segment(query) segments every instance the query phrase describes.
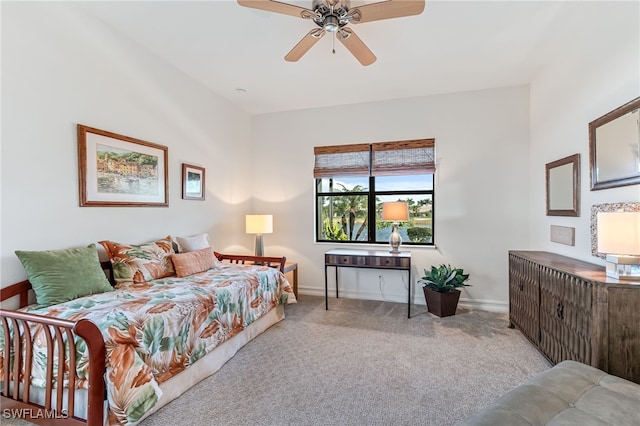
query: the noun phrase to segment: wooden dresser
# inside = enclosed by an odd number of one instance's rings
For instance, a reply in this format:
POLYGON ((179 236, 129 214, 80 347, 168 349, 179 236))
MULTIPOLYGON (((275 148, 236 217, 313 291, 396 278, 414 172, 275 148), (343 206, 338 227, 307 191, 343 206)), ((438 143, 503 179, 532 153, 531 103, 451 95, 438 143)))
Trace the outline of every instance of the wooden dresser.
POLYGON ((516 326, 553 364, 566 360, 578 361, 601 369, 611 374, 640 383, 640 283, 609 278, 605 275, 604 268, 593 264, 548 252, 532 251, 509 251, 509 313, 510 327, 516 326))

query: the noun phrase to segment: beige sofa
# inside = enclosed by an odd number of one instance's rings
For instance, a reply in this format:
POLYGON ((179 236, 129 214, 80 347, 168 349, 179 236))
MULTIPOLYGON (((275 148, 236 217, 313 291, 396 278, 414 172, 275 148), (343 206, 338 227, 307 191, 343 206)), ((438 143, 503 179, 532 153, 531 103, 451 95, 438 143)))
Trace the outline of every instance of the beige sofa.
POLYGON ((601 426, 605 425, 626 426, 640 426, 640 385, 606 373, 598 369, 573 361, 563 361, 547 371, 536 376, 526 383, 511 390, 491 405, 475 413, 459 424, 464 425, 489 425, 493 426, 504 425, 514 426, 525 425, 562 425, 601 426))

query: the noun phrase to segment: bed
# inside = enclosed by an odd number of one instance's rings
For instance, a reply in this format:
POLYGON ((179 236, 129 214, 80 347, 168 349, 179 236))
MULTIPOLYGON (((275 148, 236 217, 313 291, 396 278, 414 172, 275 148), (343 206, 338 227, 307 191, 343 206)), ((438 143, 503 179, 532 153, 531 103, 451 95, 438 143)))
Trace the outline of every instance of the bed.
MULTIPOLYGON (((165 256, 161 261, 172 266, 172 273, 155 270, 155 277, 141 276, 112 290, 90 294, 47 306, 29 304, 30 281, 24 281, 2 289, 0 297, 3 303, 12 298, 19 298, 20 310, 0 309, 0 373, 3 414, 43 424, 59 419, 66 424, 86 424, 90 426, 108 424, 136 424, 217 370, 245 344, 284 317, 284 304, 295 303, 295 296, 283 273, 286 258, 244 256, 215 253, 214 266, 195 261, 197 273, 180 274, 176 256, 171 263, 165 256)), ((112 277, 121 265, 112 258, 110 262, 99 263, 112 277)), ((208 258, 210 250, 202 250, 208 258)))

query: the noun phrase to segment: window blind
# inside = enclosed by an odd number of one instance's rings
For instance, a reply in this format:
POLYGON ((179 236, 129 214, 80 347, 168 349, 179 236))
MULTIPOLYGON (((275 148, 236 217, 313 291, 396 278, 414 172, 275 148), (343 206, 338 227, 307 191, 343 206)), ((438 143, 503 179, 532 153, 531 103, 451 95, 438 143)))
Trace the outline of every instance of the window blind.
POLYGON ((372 167, 371 172, 372 176, 394 175, 423 174, 435 173, 435 139, 421 139, 419 140, 410 140, 404 141, 376 143, 372 144, 372 167))
POLYGON ((435 173, 435 139, 421 139, 413 140, 373 143, 315 147, 314 151, 315 157, 314 178, 342 176, 372 176, 395 175, 424 174, 435 173))
POLYGON ((339 176, 370 176, 370 144, 352 144, 350 145, 329 146, 317 147, 314 148, 315 159, 314 174, 314 178, 332 177, 339 176))

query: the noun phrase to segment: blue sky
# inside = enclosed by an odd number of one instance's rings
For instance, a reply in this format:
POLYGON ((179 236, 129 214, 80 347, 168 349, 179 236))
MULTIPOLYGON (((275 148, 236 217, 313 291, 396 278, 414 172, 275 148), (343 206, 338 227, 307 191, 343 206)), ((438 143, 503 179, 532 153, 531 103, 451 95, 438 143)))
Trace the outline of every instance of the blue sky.
MULTIPOLYGON (((427 190, 431 189, 430 180, 426 179, 430 186, 425 187, 425 181, 423 177, 428 175, 409 175, 407 176, 385 176, 377 177, 376 186, 376 191, 415 190, 427 190)), ((368 187, 368 177, 343 177, 341 178, 334 178, 334 188, 340 188, 340 184, 344 185, 346 188, 351 189, 357 185, 368 187)), ((325 180, 328 186, 328 179, 323 179, 323 185, 325 180)), ((323 187, 323 190, 328 190, 328 187, 323 187)))

